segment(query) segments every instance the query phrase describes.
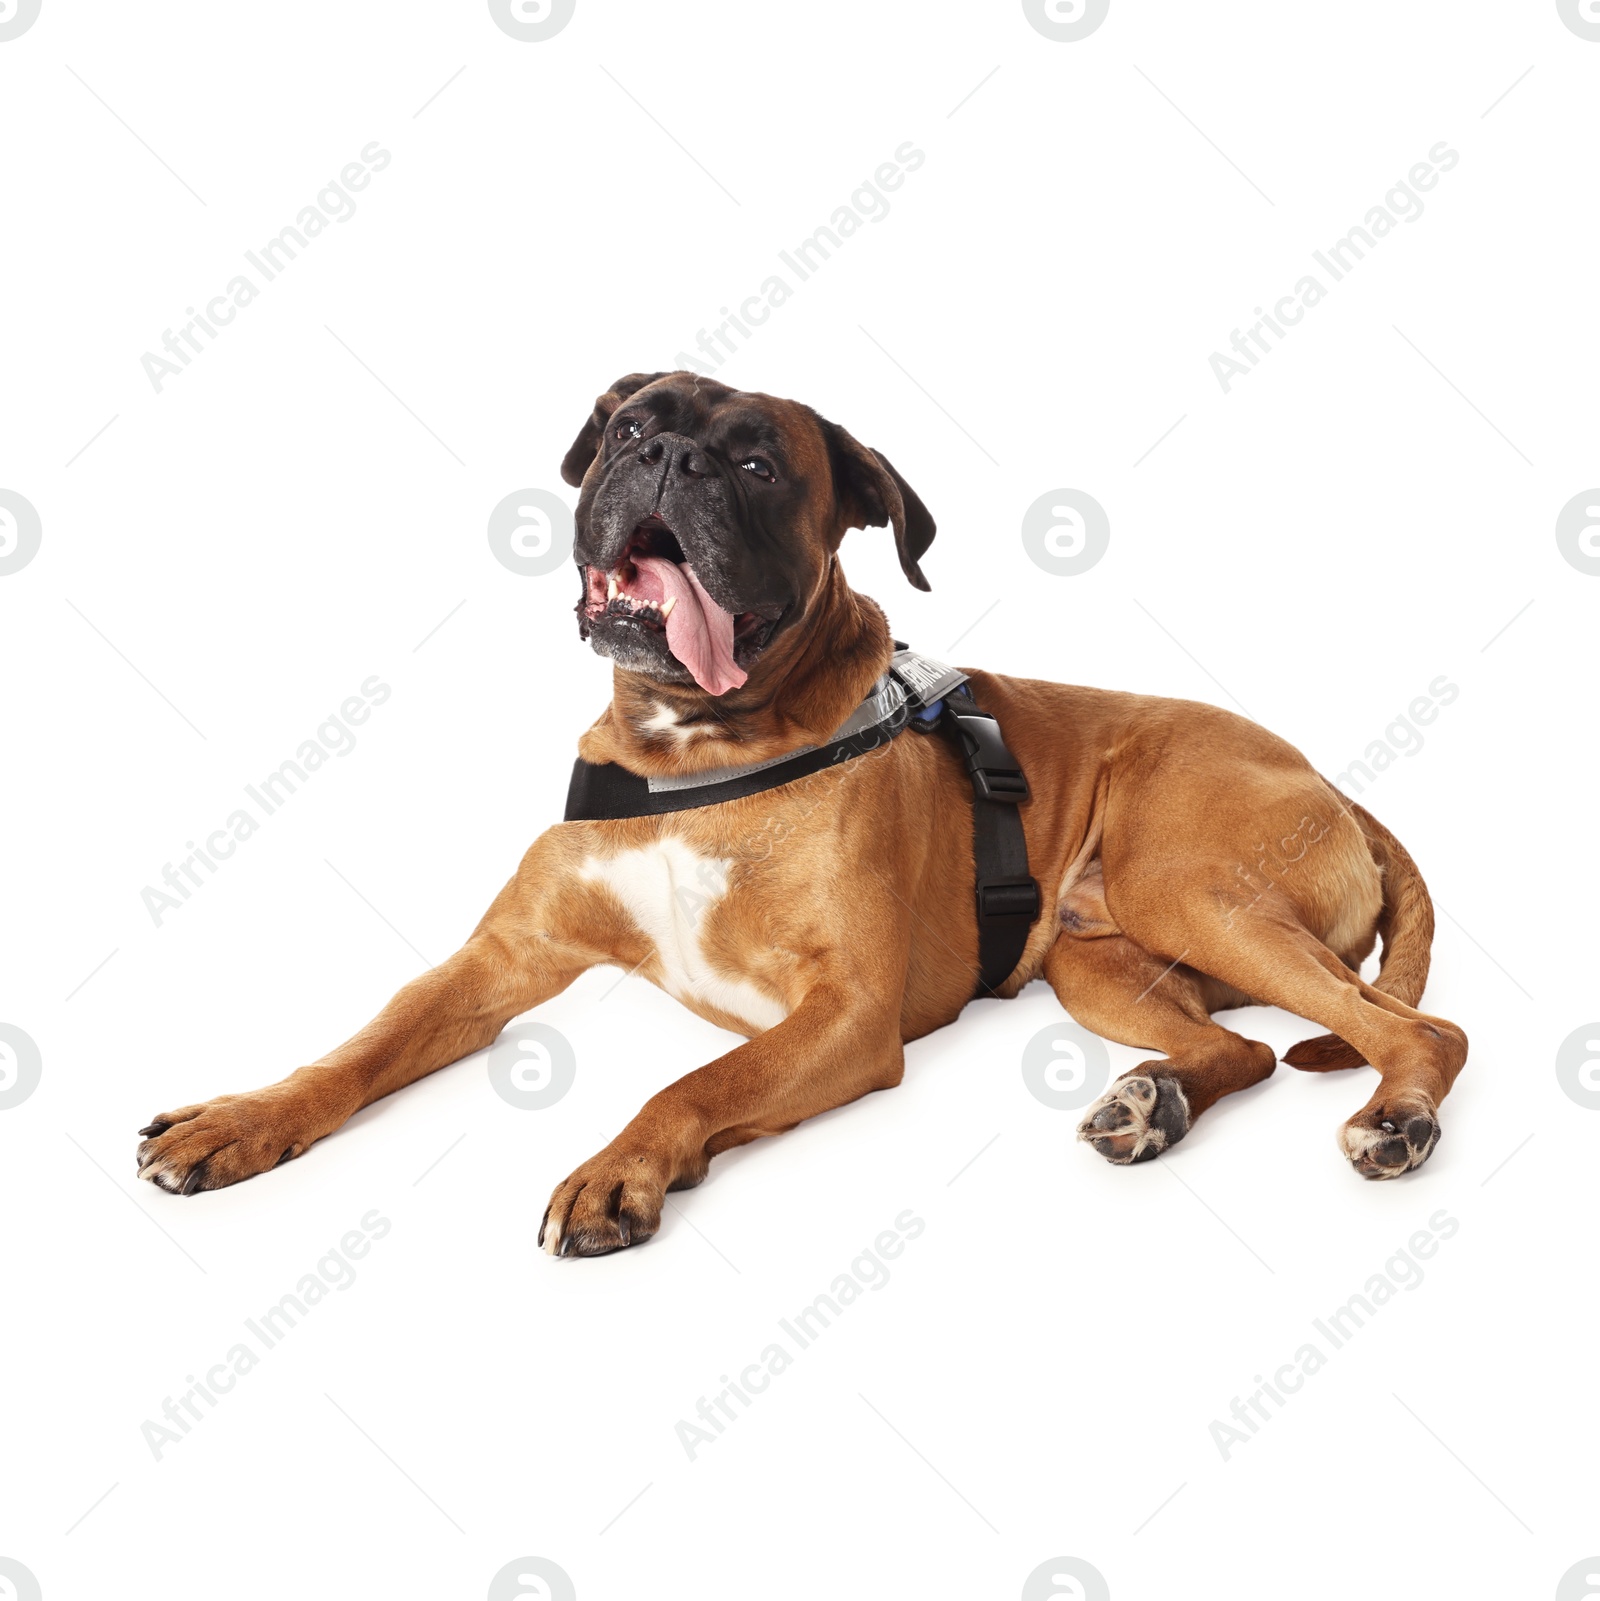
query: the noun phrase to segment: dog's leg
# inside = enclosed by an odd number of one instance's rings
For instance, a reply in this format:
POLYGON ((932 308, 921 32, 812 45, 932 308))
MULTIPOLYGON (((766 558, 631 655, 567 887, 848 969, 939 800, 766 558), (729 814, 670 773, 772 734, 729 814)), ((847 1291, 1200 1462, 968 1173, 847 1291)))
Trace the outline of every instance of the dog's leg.
POLYGON ((815 986, 791 1015, 765 1033, 672 1084, 653 1097, 613 1142, 555 1188, 540 1228, 539 1242, 550 1255, 600 1255, 646 1240, 656 1232, 666 1191, 689 1188, 704 1179, 711 1156, 762 1136, 782 1133, 805 1119, 901 1081, 904 1065, 897 990, 873 986, 877 1000, 843 978, 815 986))
POLYGON ((1257 999, 1314 1020, 1354 1048, 1383 1074, 1372 1099, 1339 1130, 1339 1145, 1359 1173, 1368 1178, 1394 1178, 1427 1160, 1439 1138, 1438 1108, 1465 1063, 1468 1039, 1456 1024, 1418 1011, 1366 983, 1302 925, 1287 902, 1270 896, 1257 911, 1235 919, 1226 930, 1201 915, 1188 914, 1174 936, 1185 940, 1188 962, 1257 999))
POLYGON ((1119 897, 1119 921, 1130 937, 1162 941, 1162 948, 1181 952, 1184 964, 1263 1004, 1275 1005, 1321 1024, 1380 1070, 1382 1078, 1372 1099, 1340 1128, 1339 1145, 1359 1173, 1368 1178, 1393 1178, 1422 1164, 1439 1139, 1438 1107, 1466 1061, 1467 1037, 1457 1025, 1419 1011, 1366 983, 1307 927, 1303 908, 1279 886, 1262 893, 1247 910, 1230 912, 1225 878, 1208 883, 1203 872, 1173 895, 1170 873, 1129 874, 1119 897))
POLYGON ((277 1166, 337 1129, 360 1108, 492 1042, 508 1020, 561 992, 591 961, 550 939, 504 939, 484 926, 454 956, 404 987, 375 1020, 323 1059, 262 1090, 222 1096, 155 1116, 138 1150, 139 1173, 162 1188, 184 1194, 223 1187, 277 1166))
POLYGON ((1043 973, 1061 1002, 1080 1023, 1117 1042, 1160 1051, 1165 1059, 1147 1062, 1117 1080, 1085 1116, 1078 1131, 1104 1158, 1118 1165, 1151 1159, 1186 1135, 1196 1118, 1222 1097, 1270 1077, 1276 1065, 1273 1050, 1215 1024, 1207 1014, 1202 977, 1189 968, 1155 957, 1121 934, 1081 940, 1063 932, 1046 957, 1043 973))

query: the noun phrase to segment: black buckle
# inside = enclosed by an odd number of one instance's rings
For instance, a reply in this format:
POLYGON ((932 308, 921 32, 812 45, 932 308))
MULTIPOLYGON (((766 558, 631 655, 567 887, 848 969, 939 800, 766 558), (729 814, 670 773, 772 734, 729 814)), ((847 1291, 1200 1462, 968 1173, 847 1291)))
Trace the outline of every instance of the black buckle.
POLYGON ((982 918, 1002 918, 1025 917, 1030 925, 1037 919, 1042 904, 1037 881, 1030 876, 1009 879, 989 880, 977 886, 978 915, 982 918))
POLYGON ((956 712, 946 700, 945 714, 961 738, 966 767, 978 798, 1017 805, 1030 798, 1030 788, 1018 761, 1003 742, 996 719, 986 714, 956 712))

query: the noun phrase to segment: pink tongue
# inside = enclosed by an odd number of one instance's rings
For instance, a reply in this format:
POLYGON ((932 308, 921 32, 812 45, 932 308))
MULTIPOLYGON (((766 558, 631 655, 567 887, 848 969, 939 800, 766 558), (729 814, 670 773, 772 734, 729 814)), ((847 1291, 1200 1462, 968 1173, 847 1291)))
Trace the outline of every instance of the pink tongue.
POLYGON ((734 618, 708 595, 688 564, 676 564, 662 557, 639 555, 632 558, 642 578, 637 591, 663 607, 668 600, 677 600, 665 624, 668 647, 705 691, 717 696, 744 684, 748 675, 735 664, 733 653, 734 618))

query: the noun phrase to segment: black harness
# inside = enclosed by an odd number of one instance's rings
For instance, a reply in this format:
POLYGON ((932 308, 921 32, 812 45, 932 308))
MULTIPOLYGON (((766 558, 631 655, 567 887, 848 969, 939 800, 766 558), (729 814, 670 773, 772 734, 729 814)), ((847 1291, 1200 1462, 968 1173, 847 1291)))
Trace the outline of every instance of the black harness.
POLYGON ((996 718, 977 707, 964 673, 898 645, 889 667, 865 700, 826 744, 797 751, 764 763, 663 778, 647 778, 616 764, 574 763, 564 820, 605 821, 666 814, 724 803, 772 790, 882 747, 908 727, 921 734, 943 733, 961 758, 973 785, 973 830, 976 873, 975 903, 979 940, 979 975, 974 998, 995 992, 1014 972, 1040 910, 1039 886, 1029 874, 1026 844, 1019 808, 1031 795, 1019 762, 1004 743, 996 718))

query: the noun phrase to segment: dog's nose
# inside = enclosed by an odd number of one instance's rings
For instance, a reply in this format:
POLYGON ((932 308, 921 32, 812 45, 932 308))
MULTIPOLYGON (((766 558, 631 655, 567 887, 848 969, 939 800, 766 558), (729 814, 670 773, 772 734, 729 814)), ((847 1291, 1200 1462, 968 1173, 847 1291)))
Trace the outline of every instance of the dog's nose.
POLYGON ((660 466, 665 460, 672 469, 691 479, 710 477, 713 471, 710 460, 693 442, 681 436, 657 435, 643 442, 637 453, 637 459, 646 466, 660 466))

